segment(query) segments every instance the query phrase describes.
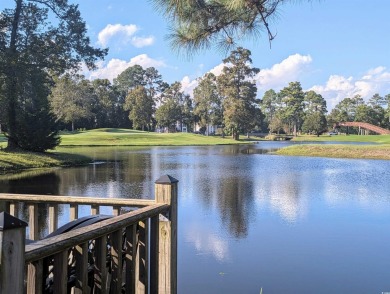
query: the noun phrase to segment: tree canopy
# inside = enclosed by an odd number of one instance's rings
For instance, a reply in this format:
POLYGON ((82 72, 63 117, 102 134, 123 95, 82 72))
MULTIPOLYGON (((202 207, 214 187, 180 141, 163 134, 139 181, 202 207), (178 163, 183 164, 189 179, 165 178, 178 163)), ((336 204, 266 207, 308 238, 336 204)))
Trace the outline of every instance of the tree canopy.
MULTIPOLYGON (((83 61, 89 68, 93 68, 96 60, 105 56, 106 50, 96 49, 91 46, 87 35, 86 26, 81 17, 77 5, 69 4, 67 0, 15 0, 13 8, 4 9, 0 14, 0 76, 1 80, 0 95, 1 104, 4 108, 2 115, 7 128, 8 149, 21 148, 27 148, 20 143, 19 137, 29 135, 17 119, 18 112, 25 111, 24 115, 32 115, 32 109, 22 107, 24 102, 34 96, 36 101, 40 100, 42 105, 47 104, 47 99, 50 87, 50 75, 60 75, 66 71, 78 69, 83 61), (35 96, 27 92, 25 86, 34 79, 34 75, 42 78, 34 81, 34 88, 41 88, 40 91, 35 91, 35 96)), ((42 143, 51 136, 51 131, 48 130, 42 139, 42 143)), ((43 150, 53 147, 51 143, 46 146, 39 146, 43 150)))

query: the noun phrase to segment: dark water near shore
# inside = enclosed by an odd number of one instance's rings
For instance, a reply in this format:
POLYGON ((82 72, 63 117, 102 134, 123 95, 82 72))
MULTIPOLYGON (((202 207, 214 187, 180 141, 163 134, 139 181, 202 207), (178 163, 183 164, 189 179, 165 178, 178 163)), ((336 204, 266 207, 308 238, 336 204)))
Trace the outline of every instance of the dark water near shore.
MULTIPOLYGON (((266 142, 249 146, 121 148, 85 148, 68 150, 94 156, 96 163, 88 166, 30 173, 28 177, 0 180, 0 192, 39 194, 72 195, 96 197, 153 198, 153 182, 164 173, 179 179, 179 224, 178 271, 179 293, 260 293, 261 288, 264 294, 275 293, 382 293, 390 290, 390 161, 293 157, 279 156, 266 153, 292 143, 288 142, 266 142)), ((63 217, 59 225, 69 221, 63 217)), ((46 231, 43 223, 42 234, 46 231)))

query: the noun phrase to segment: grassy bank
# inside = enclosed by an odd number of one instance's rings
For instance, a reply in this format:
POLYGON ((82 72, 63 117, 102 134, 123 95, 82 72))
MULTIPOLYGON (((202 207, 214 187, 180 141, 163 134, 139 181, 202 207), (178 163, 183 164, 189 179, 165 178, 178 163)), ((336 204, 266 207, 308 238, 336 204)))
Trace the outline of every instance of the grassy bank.
POLYGON ((293 141, 324 141, 345 142, 369 142, 383 144, 390 144, 390 135, 369 135, 365 136, 359 135, 335 135, 331 136, 329 135, 313 136, 307 135, 305 136, 300 136, 293 138, 293 141))
POLYGON ((62 140, 60 146, 177 146, 200 145, 210 145, 231 144, 244 143, 245 141, 235 141, 227 137, 223 138, 216 136, 206 136, 197 134, 185 133, 161 133, 137 131, 126 129, 95 129, 97 130, 92 130, 75 133, 64 133, 60 135, 62 140))
POLYGON ((72 166, 85 164, 91 162, 91 159, 85 156, 75 154, 71 154, 60 152, 37 153, 29 152, 10 152, 0 151, 0 173, 23 170, 33 168, 42 168, 62 166, 72 166))
POLYGON ((375 159, 381 159, 390 160, 390 144, 382 145, 344 145, 340 144, 330 145, 317 145, 306 144, 302 145, 295 145, 283 148, 274 153, 281 155, 296 156, 309 156, 322 157, 345 158, 375 159))

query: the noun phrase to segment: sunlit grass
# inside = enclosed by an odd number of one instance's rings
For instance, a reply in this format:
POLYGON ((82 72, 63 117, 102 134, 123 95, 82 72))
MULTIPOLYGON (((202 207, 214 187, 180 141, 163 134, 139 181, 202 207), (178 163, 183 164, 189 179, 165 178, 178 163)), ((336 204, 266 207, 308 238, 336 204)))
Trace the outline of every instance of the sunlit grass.
POLYGON ((14 171, 32 168, 43 168, 61 166, 72 166, 84 164, 91 162, 91 159, 85 156, 80 155, 76 154, 71 154, 60 152, 54 152, 40 153, 17 151, 19 152, 12 152, 0 151, 0 172, 14 171))
POLYGON ((236 141, 229 138, 228 137, 222 138, 218 136, 206 136, 197 134, 185 133, 166 133, 146 132, 123 129, 95 129, 97 130, 84 131, 73 134, 67 133, 61 135, 61 142, 60 146, 178 146, 201 145, 208 145, 231 144, 243 143, 243 141, 236 141))
POLYGON ((301 136, 295 137, 294 136, 293 141, 324 141, 347 142, 370 142, 384 144, 390 144, 390 135, 331 135, 333 136, 327 135, 322 135, 318 137, 317 136, 303 135, 305 136, 301 136))
POLYGON ((335 158, 350 158, 373 159, 381 159, 390 160, 390 144, 376 145, 344 145, 340 144, 330 145, 304 144, 300 145, 295 145, 286 147, 279 150, 274 153, 281 155, 298 156, 332 157, 335 158))

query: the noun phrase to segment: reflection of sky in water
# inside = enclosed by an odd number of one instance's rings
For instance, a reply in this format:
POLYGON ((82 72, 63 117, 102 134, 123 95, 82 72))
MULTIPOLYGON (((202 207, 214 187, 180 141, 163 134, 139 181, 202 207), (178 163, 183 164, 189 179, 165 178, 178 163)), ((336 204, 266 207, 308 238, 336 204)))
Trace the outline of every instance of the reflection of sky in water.
MULTIPOLYGON (((390 240, 390 162, 378 160, 354 160, 279 156, 263 154, 268 150, 291 144, 290 142, 264 142, 249 146, 175 147, 95 149, 96 159, 108 163, 85 167, 56 170, 50 177, 44 175, 28 181, 0 182, 2 192, 18 192, 19 187, 24 187, 23 193, 44 189, 43 193, 65 195, 84 195, 90 197, 113 197, 152 198, 154 181, 165 173, 179 179, 179 278, 179 293, 259 293, 261 286, 264 293, 379 293, 390 289, 390 257, 388 253, 390 240)), ((86 213, 88 209, 83 207, 80 214, 86 213)), ((102 209, 102 213, 111 213, 106 209, 102 209)))

